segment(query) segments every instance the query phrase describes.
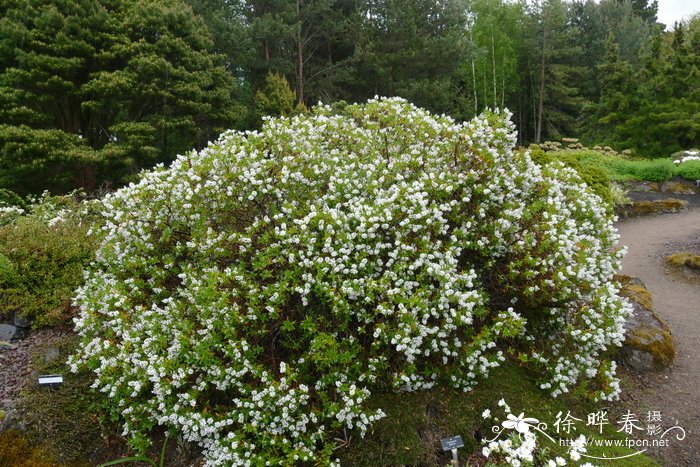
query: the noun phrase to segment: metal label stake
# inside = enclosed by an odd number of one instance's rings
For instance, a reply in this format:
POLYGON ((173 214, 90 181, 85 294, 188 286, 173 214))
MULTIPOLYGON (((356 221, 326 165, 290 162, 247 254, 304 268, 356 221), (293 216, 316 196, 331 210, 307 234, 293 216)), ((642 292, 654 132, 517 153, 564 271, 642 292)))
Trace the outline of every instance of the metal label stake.
POLYGON ((441 439, 441 445, 444 452, 451 451, 452 459, 451 463, 456 466, 460 465, 459 464, 458 453, 458 448, 465 447, 462 439, 460 435, 452 437, 441 439))

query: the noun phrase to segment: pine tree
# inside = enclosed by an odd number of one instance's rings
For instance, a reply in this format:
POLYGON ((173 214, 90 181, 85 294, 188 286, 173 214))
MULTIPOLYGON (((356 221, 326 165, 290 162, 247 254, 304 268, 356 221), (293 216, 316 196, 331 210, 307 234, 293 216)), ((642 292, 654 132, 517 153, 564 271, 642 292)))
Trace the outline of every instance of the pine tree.
POLYGON ((183 2, 162 0, 116 0, 108 2, 93 0, 6 0, 0 8, 0 13, 6 18, 2 31, 2 59, 5 65, 0 73, 0 184, 21 192, 49 189, 60 192, 80 185, 90 190, 102 179, 114 180, 159 162, 167 162, 180 152, 204 145, 226 127, 236 122, 237 112, 231 97, 234 82, 223 65, 223 57, 212 53, 213 44, 204 23, 183 2))
POLYGON ((598 67, 602 92, 595 116, 594 128, 595 140, 611 143, 619 142, 621 138, 620 132, 625 122, 631 117, 636 109, 633 99, 637 91, 635 85, 635 78, 632 66, 620 57, 619 45, 614 41, 614 36, 609 34, 606 49, 605 62, 598 67))

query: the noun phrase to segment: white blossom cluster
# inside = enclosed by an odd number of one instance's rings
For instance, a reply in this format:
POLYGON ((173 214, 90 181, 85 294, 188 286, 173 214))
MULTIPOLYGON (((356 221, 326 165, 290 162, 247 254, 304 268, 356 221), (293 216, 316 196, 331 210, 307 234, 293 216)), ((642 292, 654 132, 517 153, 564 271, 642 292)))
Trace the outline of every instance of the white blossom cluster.
MULTIPOLYGON (((505 439, 491 442, 486 446, 482 448, 482 453, 485 457, 490 458, 489 466, 498 465, 507 465, 513 467, 520 467, 526 465, 535 465, 535 457, 538 452, 538 438, 534 431, 528 431, 522 434, 515 434, 505 439), (495 461, 495 458, 502 459, 502 462, 495 461)), ((561 456, 557 456, 552 459, 547 459, 536 464, 550 467, 567 466, 569 462, 573 462, 581 467, 594 467, 592 463, 586 462, 581 464, 577 464, 582 458, 581 454, 587 451, 586 445, 587 441, 584 435, 581 435, 576 439, 571 440, 567 450, 567 458, 561 456)))
POLYGON ((77 190, 66 195, 53 196, 47 190, 40 195, 27 196, 25 207, 7 205, 0 201, 0 226, 12 225, 22 218, 30 217, 50 227, 70 221, 80 224, 84 220, 90 218, 95 208, 96 202, 90 201, 78 202, 76 198, 80 198, 81 192, 77 190))
POLYGON ((15 223, 17 219, 21 218, 26 212, 25 210, 17 206, 8 206, 0 205, 0 226, 10 225, 15 223))
POLYGON ((684 152, 687 154, 684 156, 674 160, 674 164, 680 165, 686 162, 695 161, 700 161, 700 158, 699 151, 695 150, 691 150, 684 152))
POLYGON ((569 170, 560 165, 541 167, 513 151, 515 132, 506 115, 490 114, 465 123, 430 114, 396 97, 348 107, 341 116, 320 105, 311 116, 266 120, 261 132, 228 132, 203 151, 178 157, 170 168, 158 167, 133 184, 105 198, 99 250, 75 299, 82 312, 75 323, 84 343, 71 360, 74 370, 86 366, 96 373, 95 387, 110 396, 137 448, 154 425, 162 425, 202 447, 208 465, 294 464, 306 459, 331 463, 334 433, 344 428, 364 433, 383 413, 364 404, 375 389, 410 391, 445 384, 468 391, 506 358, 505 349, 519 349, 520 355, 542 369, 543 387, 557 395, 585 378, 599 378, 601 395, 614 396, 615 371, 605 364, 605 351, 623 340, 623 321, 628 309, 610 281, 623 253, 612 250, 618 238, 600 200, 569 170))
MULTIPOLYGON (((513 467, 540 465, 551 467, 565 466, 572 462, 576 465, 587 451, 587 440, 584 434, 568 441, 566 457, 558 456, 550 459, 542 458, 547 456, 548 446, 538 445, 538 438, 536 433, 538 426, 530 423, 539 423, 537 419, 524 418, 522 413, 517 417, 511 416, 511 408, 502 398, 498 403, 508 417, 510 421, 503 422, 503 427, 513 431, 509 431, 498 428, 504 433, 510 433, 502 439, 485 440, 481 451, 482 455, 488 459, 486 466, 505 465, 513 467)), ((491 419, 491 412, 487 408, 481 416, 485 419, 491 419)), ((595 467, 590 462, 578 464, 582 467, 595 467)), ((497 417, 493 417, 494 421, 498 421, 497 417)))

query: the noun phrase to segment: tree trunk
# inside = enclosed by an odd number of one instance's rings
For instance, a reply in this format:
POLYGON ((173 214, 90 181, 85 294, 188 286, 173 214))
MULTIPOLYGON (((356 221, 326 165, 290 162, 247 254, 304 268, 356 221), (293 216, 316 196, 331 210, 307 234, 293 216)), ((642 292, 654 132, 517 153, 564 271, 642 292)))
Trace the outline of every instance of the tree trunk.
POLYGON ((491 8, 491 1, 488 2, 489 14, 491 21, 491 28, 492 62, 493 84, 493 105, 494 111, 497 106, 497 80, 495 52, 494 26, 493 16, 491 8))
POLYGON ((487 91, 488 87, 487 80, 487 72, 485 68, 488 64, 484 63, 483 75, 484 95, 484 103, 488 102, 488 98, 487 91))
POLYGON ((302 22, 300 10, 301 0, 296 0, 296 11, 298 26, 296 35, 297 57, 296 72, 297 70, 297 98, 299 103, 304 103, 304 71, 303 48, 302 36, 301 34, 302 22))
POLYGON ((536 143, 540 143, 541 141, 543 121, 544 94, 545 88, 545 77, 546 57, 547 35, 547 26, 546 21, 547 17, 546 10, 543 13, 543 31, 542 50, 540 66, 540 80, 539 97, 536 130, 535 139, 536 143))
POLYGON ((476 78, 475 56, 476 52, 474 46, 473 38, 472 33, 472 25, 470 25, 469 28, 470 53, 472 73, 473 94, 474 98, 474 115, 476 116, 478 113, 478 96, 476 78))
POLYGON ((501 109, 505 108, 505 72, 506 68, 505 57, 505 53, 504 53, 502 61, 502 80, 501 101, 501 109))
POLYGON ((497 106, 497 84, 496 71, 495 48, 495 44, 493 30, 493 23, 492 25, 491 35, 492 47, 492 61, 493 83, 493 104, 494 110, 497 106))

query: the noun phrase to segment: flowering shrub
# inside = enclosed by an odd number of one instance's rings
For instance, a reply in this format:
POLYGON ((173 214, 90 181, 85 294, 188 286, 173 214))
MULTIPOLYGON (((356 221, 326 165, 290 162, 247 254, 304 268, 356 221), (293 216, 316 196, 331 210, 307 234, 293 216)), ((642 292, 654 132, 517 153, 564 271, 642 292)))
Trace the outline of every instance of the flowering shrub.
POLYGON ((462 123, 418 109, 401 99, 380 99, 346 108, 343 115, 333 115, 329 107, 318 106, 311 115, 266 120, 260 132, 228 132, 202 152, 180 156, 170 168, 158 167, 139 181, 105 198, 97 257, 75 299, 82 313, 75 323, 84 343, 70 361, 74 369, 85 365, 96 372, 95 387, 109 395, 136 447, 144 447, 150 430, 160 424, 201 445, 207 464, 291 464, 308 458, 322 464, 332 462, 333 434, 344 427, 364 433, 383 414, 362 405, 376 388, 410 391, 445 384, 468 391, 509 353, 542 372, 542 387, 557 395, 585 379, 597 397, 614 397, 618 390, 613 367, 603 359, 608 348, 622 342, 626 307, 611 281, 622 253, 612 250, 618 238, 600 200, 573 171, 558 163, 539 168, 527 155, 514 154, 515 130, 504 116, 490 115, 462 123))

